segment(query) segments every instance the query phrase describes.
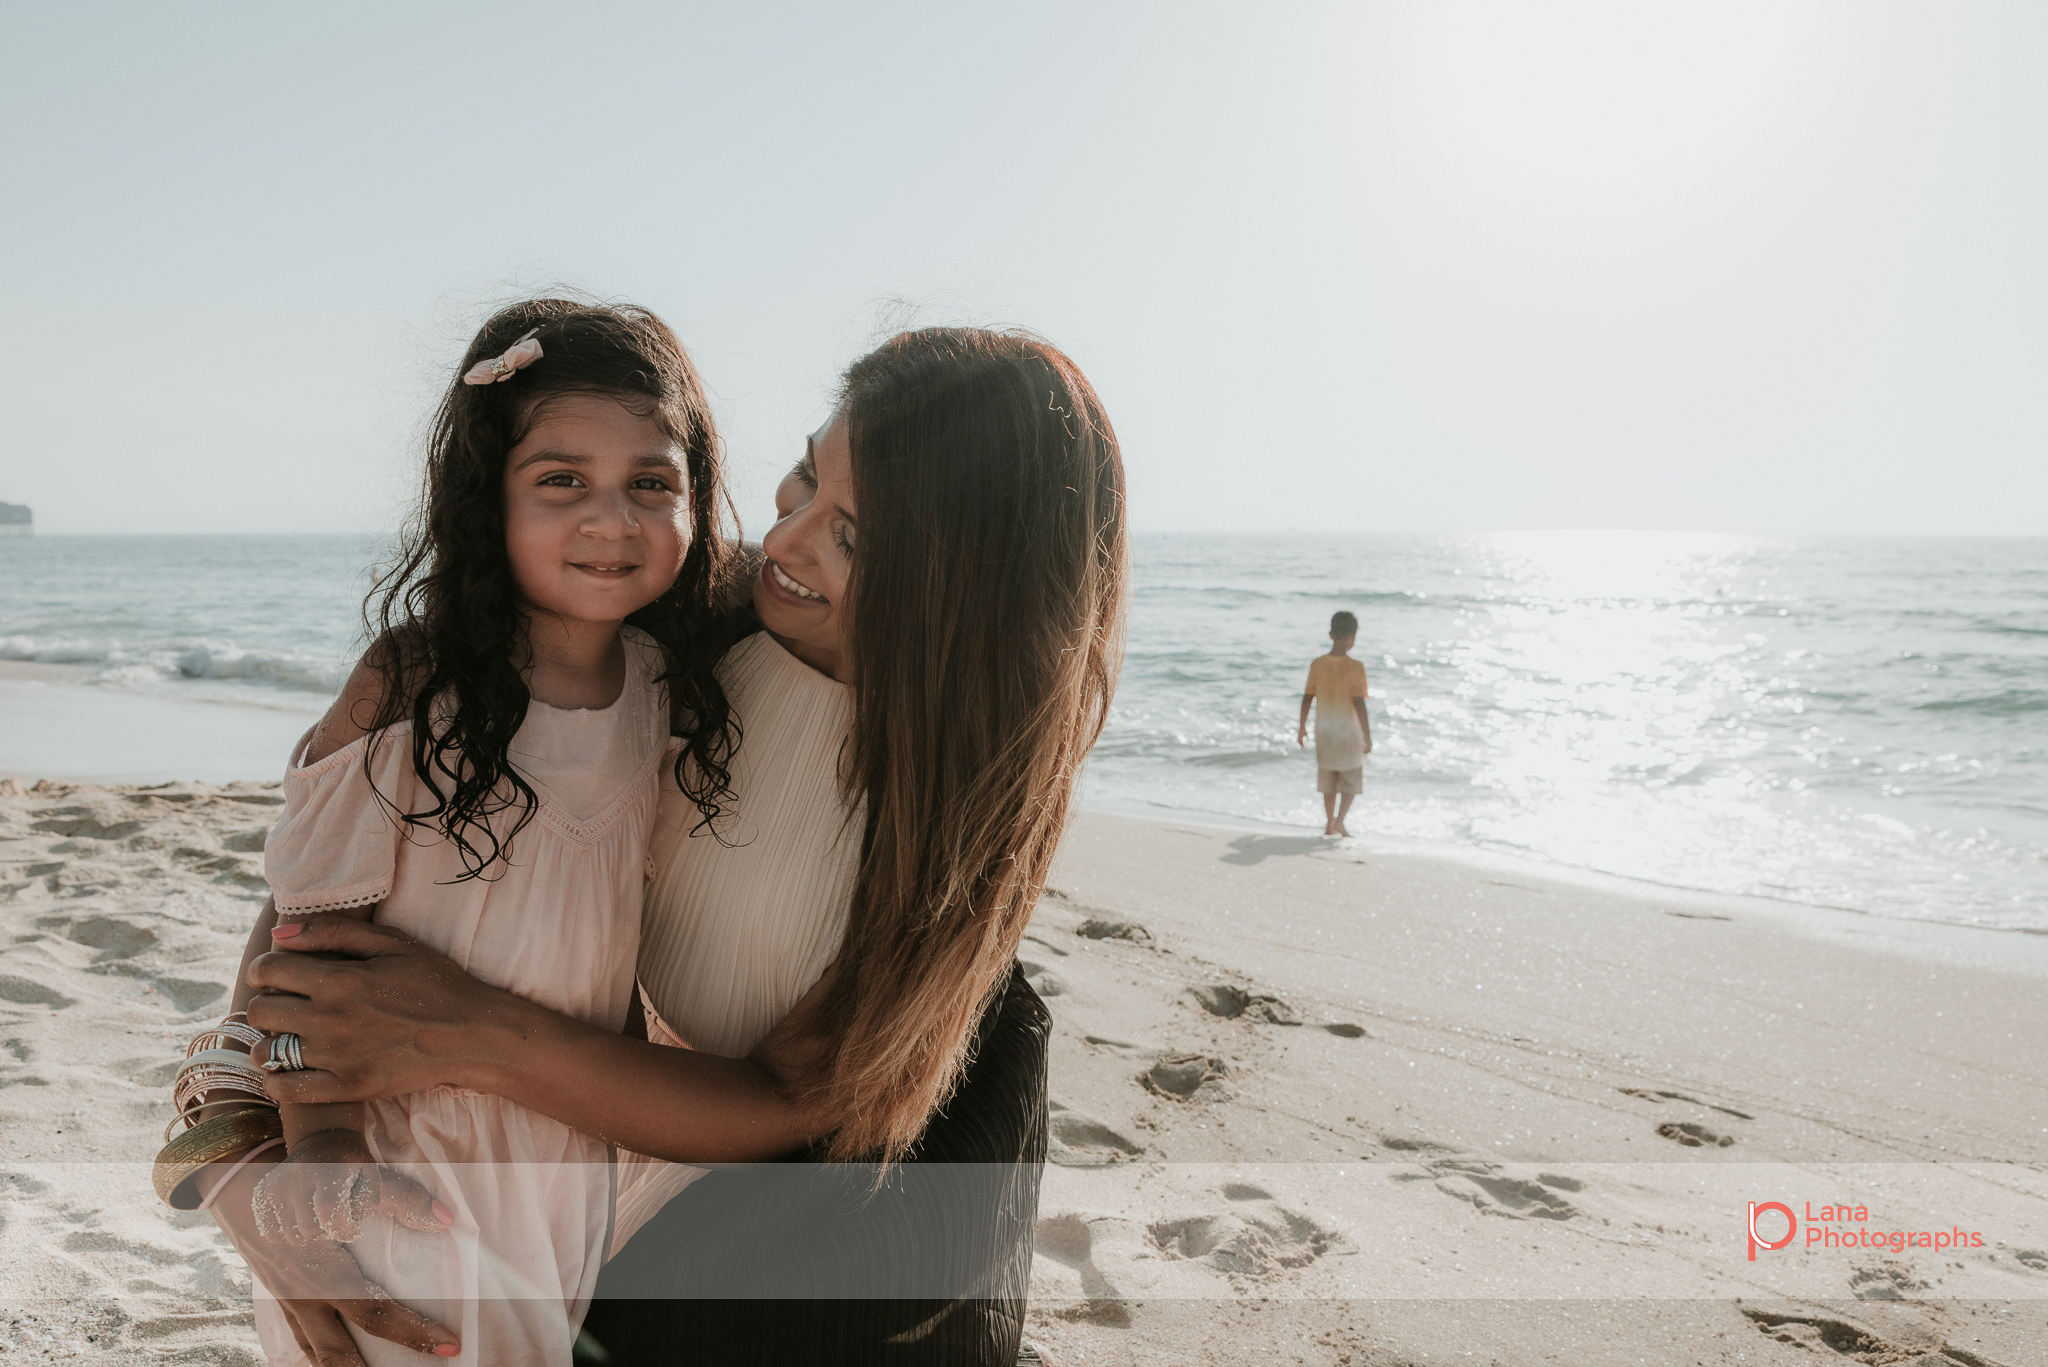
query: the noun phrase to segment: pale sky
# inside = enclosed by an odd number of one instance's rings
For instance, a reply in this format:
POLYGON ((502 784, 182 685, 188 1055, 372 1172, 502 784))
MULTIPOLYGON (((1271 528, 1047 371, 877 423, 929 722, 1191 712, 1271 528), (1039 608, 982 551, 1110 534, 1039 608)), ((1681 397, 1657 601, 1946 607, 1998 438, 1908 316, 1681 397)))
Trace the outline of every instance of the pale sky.
POLYGON ((556 282, 648 304, 679 329, 711 386, 751 530, 766 525, 768 489, 822 413, 834 374, 894 319, 1025 324, 1063 346, 1094 379, 1122 436, 1139 530, 1434 530, 1569 527, 2048 534, 2048 5, 2024 3, 1342 3, 524 4, 10 5, 0 11, 5 216, 0 216, 0 500, 32 503, 42 531, 346 531, 390 526, 411 484, 418 426, 489 303, 556 282))

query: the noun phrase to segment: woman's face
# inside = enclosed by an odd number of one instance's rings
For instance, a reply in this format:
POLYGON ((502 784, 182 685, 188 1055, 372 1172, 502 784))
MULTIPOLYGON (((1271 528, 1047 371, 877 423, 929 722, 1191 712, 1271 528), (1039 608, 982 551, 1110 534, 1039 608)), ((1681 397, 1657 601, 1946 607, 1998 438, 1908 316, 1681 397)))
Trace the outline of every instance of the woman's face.
POLYGON ((678 574, 688 541, 684 470, 677 449, 657 423, 602 395, 568 394, 548 400, 525 435, 506 457, 503 484, 507 548, 518 590, 528 606, 567 621, 615 623, 666 593, 678 574))
POLYGON ((762 540, 767 559, 754 591, 754 604, 767 630, 799 659, 843 683, 849 678, 851 611, 845 597, 857 532, 848 427, 842 414, 836 413, 807 442, 804 456, 778 486, 775 497, 778 519, 762 540))

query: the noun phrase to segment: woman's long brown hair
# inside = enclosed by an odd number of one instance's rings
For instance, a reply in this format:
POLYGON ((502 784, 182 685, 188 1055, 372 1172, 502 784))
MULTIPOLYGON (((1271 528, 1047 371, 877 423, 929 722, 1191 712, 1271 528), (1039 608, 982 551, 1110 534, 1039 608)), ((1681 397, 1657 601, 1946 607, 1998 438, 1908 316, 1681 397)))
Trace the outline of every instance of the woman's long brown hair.
POLYGON ((1027 333, 946 328, 905 332, 854 364, 846 374, 841 409, 849 424, 859 534, 850 577, 853 732, 844 776, 848 800, 865 818, 861 854, 842 953, 808 1020, 826 1045, 806 1097, 839 1124, 828 1150, 836 1157, 900 1158, 956 1086, 979 1014, 1003 983, 1045 880, 1067 817, 1080 764, 1102 728, 1121 658, 1127 555, 1122 467, 1115 435, 1092 387, 1068 357, 1027 333))

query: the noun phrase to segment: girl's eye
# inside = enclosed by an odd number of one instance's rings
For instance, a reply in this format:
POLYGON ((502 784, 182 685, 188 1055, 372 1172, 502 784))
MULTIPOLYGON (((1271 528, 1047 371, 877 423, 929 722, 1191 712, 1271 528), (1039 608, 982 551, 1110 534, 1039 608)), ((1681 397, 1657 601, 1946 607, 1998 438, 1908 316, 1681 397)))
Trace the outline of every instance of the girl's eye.
POLYGON ((843 554, 851 557, 854 553, 854 546, 851 540, 846 536, 845 523, 834 523, 832 530, 833 539, 843 554))
POLYGON ((634 480, 631 487, 645 491, 654 491, 666 493, 674 492, 668 481, 658 476, 643 476, 634 480))
POLYGON ((576 486, 576 478, 572 473, 565 471, 557 471, 543 477, 538 483, 541 487, 572 488, 576 486))

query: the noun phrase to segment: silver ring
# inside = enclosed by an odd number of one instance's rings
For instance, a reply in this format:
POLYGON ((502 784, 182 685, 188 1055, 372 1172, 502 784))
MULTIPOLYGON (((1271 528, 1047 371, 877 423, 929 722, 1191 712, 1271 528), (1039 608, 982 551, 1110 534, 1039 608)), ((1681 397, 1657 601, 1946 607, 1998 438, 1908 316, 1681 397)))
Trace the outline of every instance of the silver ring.
POLYGON ((268 1059, 260 1065, 267 1072, 305 1071, 300 1037, 294 1033, 286 1032, 273 1037, 270 1043, 268 1059))

